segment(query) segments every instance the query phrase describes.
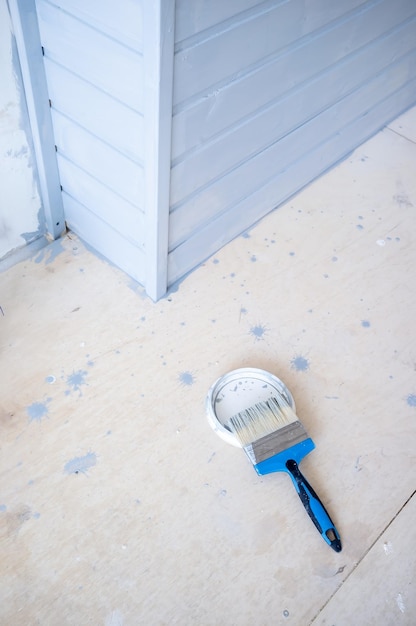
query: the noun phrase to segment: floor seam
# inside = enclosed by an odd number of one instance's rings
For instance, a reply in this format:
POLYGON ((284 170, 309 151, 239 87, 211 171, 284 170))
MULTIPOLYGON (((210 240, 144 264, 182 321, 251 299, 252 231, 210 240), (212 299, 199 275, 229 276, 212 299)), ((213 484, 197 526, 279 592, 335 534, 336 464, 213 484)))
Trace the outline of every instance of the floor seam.
POLYGON ((331 600, 335 597, 338 592, 370 552, 378 541, 382 536, 388 529, 416 494, 416 490, 414 490, 397 512, 383 529, 378 535, 368 549, 364 552, 362 556, 345 578, 327 600, 322 606, 317 613, 312 619, 309 623, 309 626, 312 626, 313 624, 331 600))

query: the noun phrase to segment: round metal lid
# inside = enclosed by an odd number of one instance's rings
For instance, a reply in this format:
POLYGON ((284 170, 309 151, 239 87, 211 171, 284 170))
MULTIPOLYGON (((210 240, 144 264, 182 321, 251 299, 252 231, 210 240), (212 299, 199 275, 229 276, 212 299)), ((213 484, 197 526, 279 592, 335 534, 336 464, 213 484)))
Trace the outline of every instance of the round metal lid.
POLYGON ((240 443, 234 435, 224 425, 230 417, 249 407, 273 397, 283 396, 290 406, 296 411, 294 400, 289 390, 281 380, 269 372, 255 368, 241 368, 229 372, 217 379, 208 392, 206 402, 206 406, 208 421, 213 430, 225 441, 237 447, 241 447, 240 443))

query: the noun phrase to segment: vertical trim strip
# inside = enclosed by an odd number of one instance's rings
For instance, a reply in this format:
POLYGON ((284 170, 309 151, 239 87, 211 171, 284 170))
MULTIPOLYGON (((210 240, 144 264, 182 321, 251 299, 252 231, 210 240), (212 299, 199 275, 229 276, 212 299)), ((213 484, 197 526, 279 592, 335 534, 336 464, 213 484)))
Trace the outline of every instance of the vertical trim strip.
POLYGON ((147 0, 143 2, 144 49, 144 120, 145 198, 145 218, 146 292, 155 302, 166 293, 167 285, 168 240, 169 218, 172 108, 174 45, 175 0, 147 0))
POLYGON ((48 234, 54 239, 58 238, 65 230, 65 222, 63 204, 57 163, 54 138, 49 102, 36 9, 35 0, 8 0, 13 29, 16 40, 32 134, 40 187, 40 191, 45 215, 48 234))

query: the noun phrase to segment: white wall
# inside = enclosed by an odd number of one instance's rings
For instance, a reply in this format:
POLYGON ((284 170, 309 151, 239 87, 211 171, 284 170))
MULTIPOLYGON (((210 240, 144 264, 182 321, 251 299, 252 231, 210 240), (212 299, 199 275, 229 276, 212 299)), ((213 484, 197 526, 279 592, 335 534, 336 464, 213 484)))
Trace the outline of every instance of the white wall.
POLYGON ((39 193, 33 151, 31 144, 29 124, 14 36, 12 30, 10 17, 6 0, 0 0, 0 260, 12 251, 40 238, 45 234, 45 228, 43 211, 39 193))

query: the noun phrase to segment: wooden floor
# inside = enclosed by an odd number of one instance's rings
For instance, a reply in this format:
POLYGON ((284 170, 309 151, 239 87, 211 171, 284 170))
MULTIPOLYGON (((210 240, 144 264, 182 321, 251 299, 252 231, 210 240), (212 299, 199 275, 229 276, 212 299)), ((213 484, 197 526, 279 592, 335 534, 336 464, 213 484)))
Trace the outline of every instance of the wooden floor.
POLYGON ((416 529, 415 466, 416 380, 415 312, 416 308, 416 112, 414 108, 357 150, 352 156, 210 259, 155 305, 122 273, 88 250, 72 233, 0 274, 1 383, 0 557, 0 623, 8 626, 57 625, 134 626, 138 625, 221 626, 317 625, 357 626, 416 624, 415 562, 416 529), (258 477, 242 451, 225 443, 209 427, 205 412, 205 396, 214 379, 229 370, 247 365, 267 369, 285 380, 295 399, 298 413, 317 447, 302 463, 303 470, 327 506, 341 534, 344 548, 338 555, 325 544, 307 516, 286 474, 258 477))

